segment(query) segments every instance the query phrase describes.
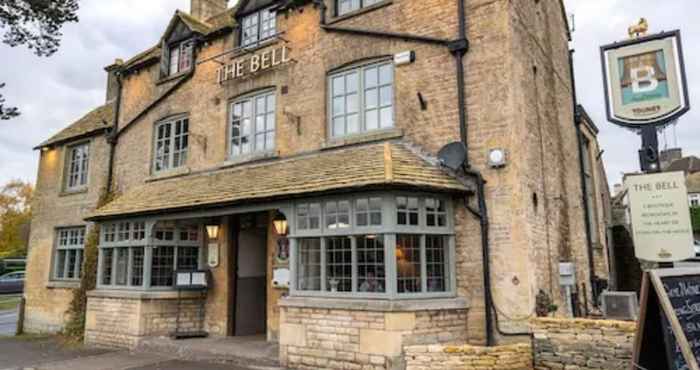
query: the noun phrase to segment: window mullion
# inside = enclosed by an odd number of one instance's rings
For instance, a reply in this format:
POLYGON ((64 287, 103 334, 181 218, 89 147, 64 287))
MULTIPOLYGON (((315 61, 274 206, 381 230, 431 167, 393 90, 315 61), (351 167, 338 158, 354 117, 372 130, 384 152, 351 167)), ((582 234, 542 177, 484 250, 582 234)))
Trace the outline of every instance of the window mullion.
POLYGON ((143 285, 143 289, 147 289, 151 287, 151 272, 152 266, 153 246, 148 246, 144 248, 144 252, 143 285))
POLYGON ((289 260, 290 266, 290 284, 289 288, 292 295, 297 291, 298 283, 297 285, 298 278, 297 280, 298 266, 297 267, 298 259, 298 255, 299 251, 296 237, 289 240, 290 246, 289 244, 290 251, 289 249, 290 262, 289 260))
POLYGON ((358 269, 357 246, 357 237, 355 236, 350 237, 351 241, 351 281, 352 285, 351 290, 353 293, 357 293, 358 273, 358 269))
POLYGON ((320 259, 321 267, 321 290, 322 292, 326 292, 326 276, 327 272, 326 259, 326 238, 321 237, 320 239, 321 253, 320 259))
POLYGON ((66 249, 64 255, 64 260, 62 261, 64 266, 63 275, 63 279, 68 278, 68 274, 69 270, 68 270, 70 258, 70 249, 66 249))
POLYGON ((426 254, 427 256, 426 249, 426 235, 420 235, 420 257, 421 279, 421 292, 426 294, 427 290, 427 265, 426 254))
POLYGON ((84 257, 83 253, 80 249, 76 249, 74 250, 75 254, 75 262, 74 276, 76 279, 80 279, 81 268, 81 264, 82 260, 84 257), (81 256, 80 257, 80 258, 77 257, 81 256))
POLYGON ((133 270, 132 272, 133 264, 133 260, 134 256, 133 249, 132 247, 128 247, 127 250, 128 255, 127 256, 127 267, 126 286, 132 286, 133 270))
POLYGON ((97 270, 97 285, 98 287, 103 285, 103 279, 102 281, 103 275, 103 253, 104 249, 99 247, 98 251, 97 270))
POLYGON ((385 237, 385 257, 386 279, 386 292, 391 298, 395 298, 397 295, 397 278, 396 255, 395 248, 396 250, 396 234, 387 234, 385 237))

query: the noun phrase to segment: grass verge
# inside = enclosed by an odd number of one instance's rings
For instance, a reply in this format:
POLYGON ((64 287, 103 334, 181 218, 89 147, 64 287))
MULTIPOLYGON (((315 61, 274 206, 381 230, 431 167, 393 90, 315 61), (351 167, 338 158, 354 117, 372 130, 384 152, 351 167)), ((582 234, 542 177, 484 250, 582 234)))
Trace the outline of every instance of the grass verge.
POLYGON ((4 297, 0 296, 0 311, 16 309, 20 302, 21 297, 4 297))

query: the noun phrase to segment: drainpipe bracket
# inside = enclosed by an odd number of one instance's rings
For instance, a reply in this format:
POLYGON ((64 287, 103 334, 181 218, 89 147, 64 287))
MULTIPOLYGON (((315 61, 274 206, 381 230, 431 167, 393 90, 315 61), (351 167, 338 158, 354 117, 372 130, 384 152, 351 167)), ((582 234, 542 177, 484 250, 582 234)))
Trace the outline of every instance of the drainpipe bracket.
POLYGON ((470 45, 468 39, 464 38, 463 39, 459 39, 451 41, 448 44, 448 49, 449 49, 451 53, 459 53, 463 55, 467 53, 469 51, 470 45))

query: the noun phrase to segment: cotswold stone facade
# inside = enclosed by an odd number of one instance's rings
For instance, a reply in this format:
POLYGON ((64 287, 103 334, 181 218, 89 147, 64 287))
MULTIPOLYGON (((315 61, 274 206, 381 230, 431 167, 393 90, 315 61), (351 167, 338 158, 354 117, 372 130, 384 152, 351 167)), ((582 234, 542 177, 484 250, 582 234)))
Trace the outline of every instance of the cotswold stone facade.
MULTIPOLYGON (((190 13, 177 11, 162 35, 153 35, 154 47, 107 68, 110 115, 89 115, 39 147, 42 151, 30 260, 26 327, 34 331, 57 331, 63 324, 71 288, 77 284, 82 228, 99 226, 100 236, 97 290, 89 293, 85 341, 91 344, 133 348, 146 338, 202 328, 207 335, 217 337, 264 334, 270 342, 279 342, 281 364, 312 368, 403 368, 404 346, 505 341, 495 330, 520 333, 526 342, 536 294, 541 290, 550 295, 566 316, 566 297, 559 283, 559 262, 576 264, 576 288, 592 302, 591 271, 605 277, 605 252, 589 257, 579 140, 572 100, 567 27, 562 4, 557 1, 524 2, 472 0, 458 1, 447 0, 319 1, 242 1, 229 10, 224 0, 193 0, 190 13), (173 325, 173 306, 177 300, 175 272, 205 270, 209 279, 202 318, 187 310, 179 328, 173 325), (470 172, 443 166, 437 155, 443 146, 461 141, 470 172), (483 260, 482 230, 478 215, 479 184, 470 171, 479 171, 485 180, 484 198, 489 220, 488 261, 483 260), (83 192, 64 197, 60 189, 67 180, 83 192), (71 149, 86 139, 91 143, 89 154, 71 149), (504 163, 489 163, 491 152, 505 153, 504 163), (497 313, 487 334, 487 312, 497 313), (112 199, 97 209, 99 195, 112 199), (485 300, 486 287, 493 293, 493 303, 485 300), (490 263, 491 273, 484 277, 484 264, 490 263)), ((589 232, 604 233, 604 224, 589 232)))

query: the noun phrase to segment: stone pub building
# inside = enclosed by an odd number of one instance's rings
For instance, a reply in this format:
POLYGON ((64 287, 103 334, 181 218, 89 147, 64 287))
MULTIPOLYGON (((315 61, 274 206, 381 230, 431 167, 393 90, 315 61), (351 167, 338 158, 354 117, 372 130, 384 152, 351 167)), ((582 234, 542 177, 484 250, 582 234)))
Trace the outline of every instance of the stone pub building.
POLYGON ((98 250, 96 289, 88 292, 85 339, 88 344, 132 348, 180 329, 203 331, 211 338, 264 336, 267 343, 278 343, 280 364, 294 368, 400 368, 404 345, 454 342, 480 344, 528 340, 528 319, 534 315, 536 296, 543 291, 557 304, 562 317, 571 298, 560 285, 560 262, 574 263, 578 305, 593 306, 592 282, 608 277, 606 257, 605 231, 599 196, 606 183, 598 168, 597 153, 580 147, 596 142, 593 129, 584 141, 581 120, 576 119, 566 17, 560 1, 452 0, 241 0, 231 9, 225 0, 192 0, 190 12, 176 11, 161 35, 152 35, 154 47, 107 67, 106 102, 37 147, 41 152, 26 287, 26 331, 55 333, 67 324, 69 303, 82 275, 84 250, 93 238, 98 250), (176 291, 175 271, 208 271, 208 288, 205 293, 176 291), (451 168, 437 154, 448 144, 464 150, 464 165, 451 168))

